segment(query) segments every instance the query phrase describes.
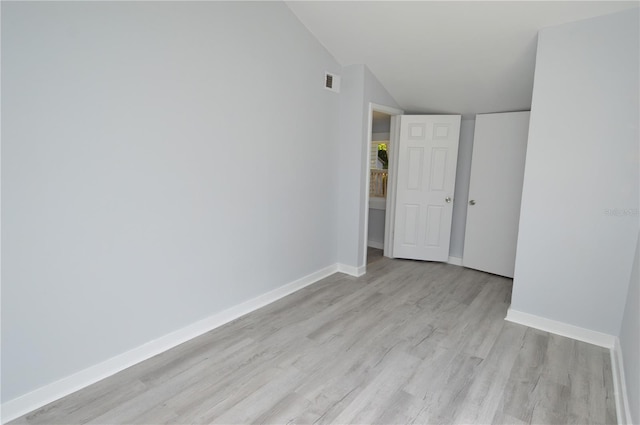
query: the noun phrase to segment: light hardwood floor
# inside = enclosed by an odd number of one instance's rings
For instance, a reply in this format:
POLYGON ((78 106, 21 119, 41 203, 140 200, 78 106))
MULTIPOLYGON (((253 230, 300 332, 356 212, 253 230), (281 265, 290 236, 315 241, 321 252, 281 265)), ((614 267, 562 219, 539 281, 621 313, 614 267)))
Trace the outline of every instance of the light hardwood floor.
POLYGON ((367 264, 373 263, 374 262, 383 258, 383 251, 384 250, 375 248, 369 247, 367 247, 367 264))
POLYGON ((503 321, 511 297, 511 280, 447 264, 381 259, 369 264, 369 273, 358 279, 338 273, 259 310, 29 414, 12 422, 36 424, 282 423, 441 424, 456 423, 495 423, 596 424, 616 422, 609 354, 608 350, 503 321))

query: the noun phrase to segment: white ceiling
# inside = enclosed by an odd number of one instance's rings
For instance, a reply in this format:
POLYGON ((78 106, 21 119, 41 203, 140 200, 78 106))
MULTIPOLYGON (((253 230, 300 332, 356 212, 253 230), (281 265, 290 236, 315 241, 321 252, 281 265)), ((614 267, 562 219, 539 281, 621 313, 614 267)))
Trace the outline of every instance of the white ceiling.
POLYGON ((537 33, 541 28, 603 15, 638 6, 639 2, 592 1, 502 2, 469 1, 413 1, 409 2, 387 1, 287 1, 287 5, 301 21, 342 65, 365 63, 405 111, 425 113, 457 113, 469 116, 478 113, 526 110, 530 108, 532 91, 537 33))

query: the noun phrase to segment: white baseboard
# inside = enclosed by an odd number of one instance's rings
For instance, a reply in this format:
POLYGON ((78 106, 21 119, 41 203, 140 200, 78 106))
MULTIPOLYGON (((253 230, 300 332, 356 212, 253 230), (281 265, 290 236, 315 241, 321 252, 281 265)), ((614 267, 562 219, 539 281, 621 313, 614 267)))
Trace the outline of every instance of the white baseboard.
POLYGON ((615 337, 614 347, 610 350, 611 356, 611 365, 612 369, 614 390, 616 405, 617 419, 617 423, 621 425, 633 424, 631 415, 627 390, 623 357, 621 348, 619 338, 615 337))
POLYGON ((611 350, 614 346, 615 336, 579 327, 550 319, 514 310, 509 308, 505 320, 520 324, 548 332, 607 348, 611 350))
POLYGON ((449 256, 448 259, 448 264, 456 265, 458 266, 462 266, 462 258, 458 257, 449 256))
POLYGON ((378 249, 384 249, 384 244, 383 242, 368 240, 367 245, 369 247, 375 248, 378 249))
POLYGON ((340 269, 338 263, 329 266, 273 290, 173 332, 69 376, 39 388, 31 392, 1 404, 2 415, 1 420, 3 424, 103 379, 203 334, 286 296, 335 273, 340 269))
POLYGON ((361 266, 357 267, 339 263, 337 265, 337 271, 343 273, 356 277, 360 277, 366 273, 366 266, 361 266))

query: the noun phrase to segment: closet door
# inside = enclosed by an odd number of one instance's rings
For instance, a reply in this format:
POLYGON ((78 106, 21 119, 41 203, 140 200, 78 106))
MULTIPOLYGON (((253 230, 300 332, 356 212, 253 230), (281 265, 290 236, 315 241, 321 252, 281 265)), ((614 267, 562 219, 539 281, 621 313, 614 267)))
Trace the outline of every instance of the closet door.
POLYGON ((471 172, 464 247, 463 266, 513 278, 514 271, 523 179, 530 112, 514 112, 512 113, 482 114, 476 116, 471 172))

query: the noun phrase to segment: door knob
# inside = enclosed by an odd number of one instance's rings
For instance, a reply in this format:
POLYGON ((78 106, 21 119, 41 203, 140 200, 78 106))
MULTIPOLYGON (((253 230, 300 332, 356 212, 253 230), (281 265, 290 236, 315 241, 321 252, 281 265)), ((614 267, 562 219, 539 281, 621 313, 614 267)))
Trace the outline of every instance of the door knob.
POLYGON ((469 203, 471 205, 475 205, 476 203, 476 201, 474 200, 470 200, 469 203))
POLYGON ((452 201, 451 197, 446 197, 445 200, 446 203, 450 203, 452 201))

